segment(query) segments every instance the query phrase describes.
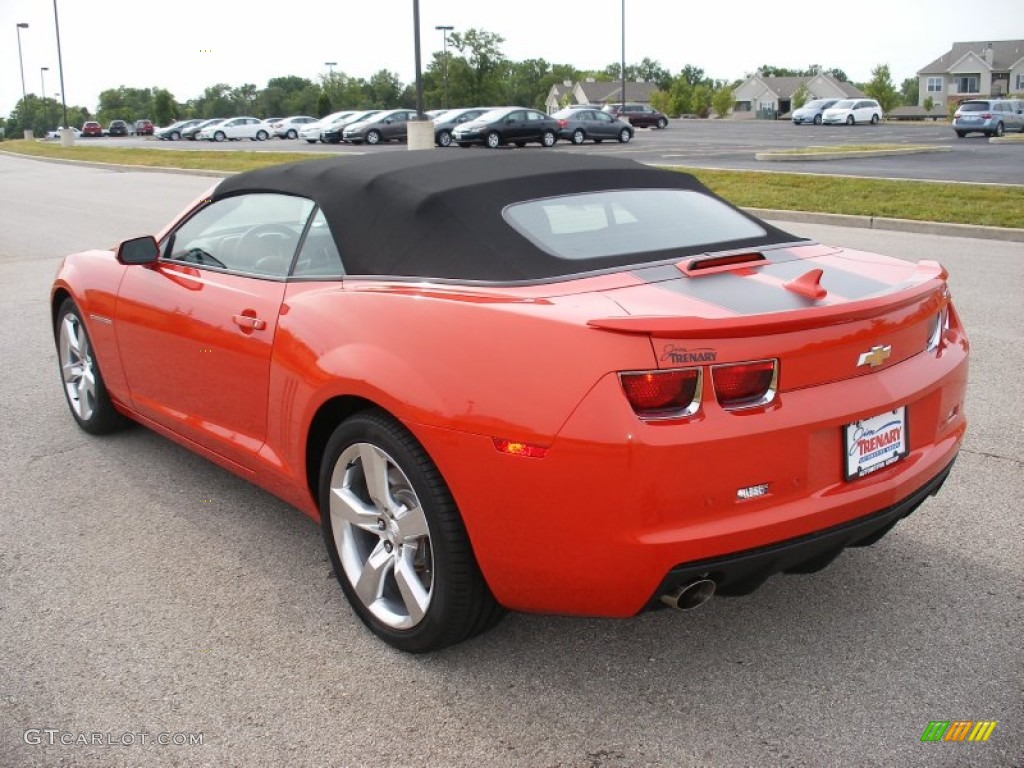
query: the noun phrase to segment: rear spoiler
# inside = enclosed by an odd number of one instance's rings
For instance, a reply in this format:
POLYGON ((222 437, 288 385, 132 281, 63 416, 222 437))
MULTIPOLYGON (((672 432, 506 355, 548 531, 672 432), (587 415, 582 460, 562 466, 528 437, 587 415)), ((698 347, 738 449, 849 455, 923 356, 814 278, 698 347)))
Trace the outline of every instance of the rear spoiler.
POLYGON ((596 329, 621 333, 649 335, 658 338, 727 338, 760 336, 844 323, 877 316, 881 311, 896 310, 925 300, 934 304, 936 312, 945 300, 943 288, 945 284, 946 273, 944 268, 936 278, 907 288, 903 294, 896 297, 889 294, 838 305, 810 307, 806 310, 789 311, 722 318, 712 318, 689 316, 634 316, 601 318, 589 320, 587 325, 596 329))

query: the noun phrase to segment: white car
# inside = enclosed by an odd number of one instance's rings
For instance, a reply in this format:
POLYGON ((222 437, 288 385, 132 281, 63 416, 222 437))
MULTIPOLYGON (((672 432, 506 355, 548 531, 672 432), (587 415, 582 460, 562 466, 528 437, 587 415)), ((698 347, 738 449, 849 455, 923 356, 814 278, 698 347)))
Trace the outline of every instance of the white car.
POLYGON ((303 125, 299 131, 299 138, 303 139, 309 143, 315 143, 322 140, 321 134, 323 129, 331 125, 335 122, 354 114, 352 111, 341 111, 330 114, 323 118, 317 121, 303 125))
POLYGON ((822 123, 831 125, 840 124, 853 125, 857 123, 864 123, 877 124, 881 119, 882 111, 878 102, 873 99, 846 99, 836 103, 822 113, 822 123))
MULTIPOLYGON (((61 138, 60 128, 46 132, 45 138, 50 139, 57 139, 61 138)), ((82 134, 81 130, 76 127, 71 126, 71 130, 74 138, 80 138, 82 134)))
POLYGON ((203 128, 197 135, 197 139, 212 141, 237 140, 246 139, 263 141, 270 137, 269 131, 264 122, 254 117, 236 117, 223 120, 203 128))
POLYGON ((283 118, 268 124, 272 135, 281 138, 293 139, 298 138, 299 130, 303 127, 312 123, 317 122, 317 118, 306 116, 293 116, 291 117, 283 118))

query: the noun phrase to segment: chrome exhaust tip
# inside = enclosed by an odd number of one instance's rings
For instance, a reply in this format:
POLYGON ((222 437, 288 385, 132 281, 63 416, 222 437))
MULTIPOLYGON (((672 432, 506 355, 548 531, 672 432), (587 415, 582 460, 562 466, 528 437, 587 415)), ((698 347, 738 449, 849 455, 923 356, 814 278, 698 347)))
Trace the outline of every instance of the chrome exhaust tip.
POLYGON ((716 586, 714 580, 703 578, 692 581, 674 591, 660 596, 660 601, 669 607, 680 610, 691 610, 698 607, 709 600, 715 594, 716 586))

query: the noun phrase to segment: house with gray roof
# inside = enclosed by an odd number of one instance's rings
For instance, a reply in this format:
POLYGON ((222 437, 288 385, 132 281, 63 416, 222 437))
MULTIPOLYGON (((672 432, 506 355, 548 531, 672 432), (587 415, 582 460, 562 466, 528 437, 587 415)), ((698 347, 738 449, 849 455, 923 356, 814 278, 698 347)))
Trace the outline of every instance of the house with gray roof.
POLYGON ((567 82, 553 85, 545 100, 545 107, 549 115, 564 107, 574 104, 617 104, 623 102, 649 104, 652 95, 657 89, 657 84, 643 81, 626 81, 625 100, 622 96, 622 81, 599 81, 593 78, 573 83, 567 82))
POLYGON ((827 98, 864 98, 864 93, 851 83, 839 81, 821 72, 813 76, 791 77, 766 76, 757 71, 733 91, 734 101, 733 115, 737 117, 749 117, 769 115, 773 117, 791 112, 793 95, 803 86, 809 94, 808 99, 827 98))
POLYGON ((1024 94, 1024 40, 956 42, 949 51, 918 71, 919 85, 919 105, 923 105, 929 96, 935 103, 944 107, 967 99, 987 96, 996 97, 1014 94, 1024 94))

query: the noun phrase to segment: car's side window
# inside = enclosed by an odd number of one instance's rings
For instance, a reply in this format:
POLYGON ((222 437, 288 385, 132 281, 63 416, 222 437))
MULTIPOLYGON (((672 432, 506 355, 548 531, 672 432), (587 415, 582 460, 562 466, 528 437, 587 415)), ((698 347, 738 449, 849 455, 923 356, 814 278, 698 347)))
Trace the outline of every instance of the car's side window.
POLYGON ((302 233, 315 204, 306 198, 279 194, 255 193, 226 198, 207 205, 181 225, 165 242, 163 256, 165 260, 260 276, 283 277, 287 275, 302 233))
POLYGON ((318 209, 309 227, 292 272, 292 277, 341 277, 344 273, 342 261, 333 236, 322 210, 318 209))
POLYGON ((597 121, 609 123, 613 122, 612 116, 602 112, 598 112, 593 114, 593 116, 597 121))

